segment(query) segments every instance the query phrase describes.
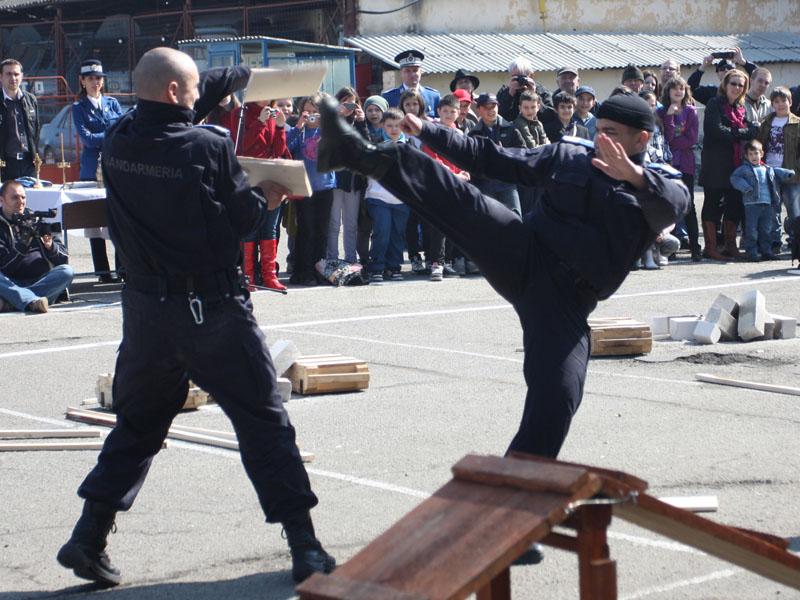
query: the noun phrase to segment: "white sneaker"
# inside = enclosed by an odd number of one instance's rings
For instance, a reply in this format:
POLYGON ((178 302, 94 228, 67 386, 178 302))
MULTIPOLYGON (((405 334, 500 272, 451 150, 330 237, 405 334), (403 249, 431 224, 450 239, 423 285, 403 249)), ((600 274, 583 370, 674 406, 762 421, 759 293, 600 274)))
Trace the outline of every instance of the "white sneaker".
POLYGON ((444 269, 442 265, 436 261, 431 264, 431 270, 430 281, 442 281, 444 274, 444 269))
POLYGON ((49 308, 49 303, 47 297, 41 297, 31 302, 25 307, 27 312, 36 313, 47 313, 49 308))

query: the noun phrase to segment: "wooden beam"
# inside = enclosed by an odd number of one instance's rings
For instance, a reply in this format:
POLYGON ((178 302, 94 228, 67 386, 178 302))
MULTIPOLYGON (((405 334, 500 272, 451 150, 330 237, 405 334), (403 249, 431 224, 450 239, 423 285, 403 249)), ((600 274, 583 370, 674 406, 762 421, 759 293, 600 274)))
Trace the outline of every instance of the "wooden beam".
MULTIPOLYGON (((234 450, 238 450, 239 446, 235 434, 231 432, 220 431, 176 425, 172 425, 169 430, 167 438, 234 450)), ((112 427, 116 426, 116 415, 104 413, 97 411, 68 407, 66 414, 67 419, 98 425, 112 427)), ((312 453, 300 451, 302 462, 312 462, 316 456, 312 453)))
POLYGON ((800 396, 800 388, 794 387, 732 379, 726 378, 709 374, 699 373, 695 375, 697 380, 704 382, 735 387, 782 394, 800 396))
POLYGON ((59 438, 97 438, 101 437, 101 431, 94 429, 61 429, 59 430, 0 430, 0 439, 36 439, 59 438))
POLYGON ((614 506, 614 516, 687 545, 787 586, 800 590, 800 558, 763 539, 673 507, 645 494, 641 494, 635 503, 625 503, 614 506))
POLYGON ((96 441, 90 441, 88 442, 16 442, 0 443, 0 452, 35 451, 55 451, 78 450, 101 450, 104 442, 96 441))
POLYGON ((706 512, 716 512, 719 508, 719 504, 717 496, 689 496, 685 497, 659 497, 660 501, 675 507, 695 513, 706 512))

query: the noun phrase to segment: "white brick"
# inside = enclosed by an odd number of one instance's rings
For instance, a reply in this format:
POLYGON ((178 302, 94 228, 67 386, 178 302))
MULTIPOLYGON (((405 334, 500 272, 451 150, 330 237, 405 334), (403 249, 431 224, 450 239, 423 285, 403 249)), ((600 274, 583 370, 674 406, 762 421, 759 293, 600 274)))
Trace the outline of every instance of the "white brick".
POLYGON ((652 335, 656 336, 659 335, 669 335, 669 321, 670 317, 665 315, 657 315, 652 317, 651 328, 652 335))
POLYGON ((796 337, 797 323, 797 319, 795 318, 778 315, 771 315, 775 323, 775 328, 774 335, 775 339, 792 339, 796 337))
POLYGON ((750 341, 760 337, 764 336, 765 324, 767 317, 765 298, 762 293, 757 290, 752 290, 742 295, 739 305, 738 332, 740 338, 744 341, 750 341))
POLYGON ((277 389, 280 395, 283 402, 287 402, 291 399, 292 389, 292 384, 290 380, 282 377, 277 377, 277 389))
POLYGON ((704 320, 714 324, 718 326, 721 332, 721 337, 722 341, 729 341, 736 340, 738 336, 738 332, 737 319, 731 316, 727 311, 720 307, 712 307, 706 315, 704 320))
POLYGON ((710 308, 721 308, 734 318, 737 318, 739 313, 739 303, 724 294, 719 294, 713 302, 710 308))
POLYGON ((275 369, 277 378, 283 376, 297 359, 300 355, 298 350, 293 342, 286 340, 277 340, 269 349, 275 369))
POLYGON ((716 324, 706 321, 698 321, 693 332, 693 336, 695 341, 701 344, 715 344, 720 340, 721 332, 719 328, 716 324))
POLYGON ((674 340, 693 340, 694 330, 699 319, 696 315, 689 317, 678 317, 670 318, 670 337, 674 340))
POLYGON ((767 314, 764 327, 764 333, 763 340, 770 340, 774 339, 775 323, 774 319, 771 315, 767 314))

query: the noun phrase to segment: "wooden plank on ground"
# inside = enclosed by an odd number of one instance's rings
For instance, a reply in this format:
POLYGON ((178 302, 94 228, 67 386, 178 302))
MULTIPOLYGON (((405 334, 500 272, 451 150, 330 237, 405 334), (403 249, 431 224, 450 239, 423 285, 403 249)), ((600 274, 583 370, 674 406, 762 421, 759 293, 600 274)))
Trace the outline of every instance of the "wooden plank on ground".
POLYGON ((675 508, 643 493, 635 503, 626 503, 615 505, 613 511, 615 516, 679 542, 695 548, 784 585, 800 590, 800 558, 763 539, 717 523, 683 510, 675 508))
MULTIPOLYGON (((172 425, 169 430, 167 438, 235 450, 239 449, 238 442, 234 433, 230 432, 210 430, 179 425, 172 425)), ((68 407, 66 414, 67 419, 98 425, 112 427, 116 426, 116 415, 72 407, 68 407)), ((302 462, 312 462, 316 456, 312 453, 300 450, 302 462)))
POLYGON ((402 592, 393 588, 373 582, 357 581, 341 577, 336 573, 328 575, 324 575, 317 573, 302 584, 303 590, 300 597, 304 600, 336 600, 346 598, 350 600, 428 600, 428 596, 411 593, 402 592))
POLYGON ((699 373, 695 375, 697 380, 704 382, 741 388, 790 395, 800 396, 800 388, 796 387, 762 383, 741 380, 731 379, 704 373, 699 373))
POLYGON ((601 485, 600 479, 584 469, 577 467, 538 463, 512 458, 504 458, 493 456, 467 455, 451 468, 454 479, 495 486, 506 485, 530 491, 562 494, 571 496, 591 484, 594 489, 592 493, 598 492, 601 485))
POLYGON ((86 429, 80 428, 78 429, 24 430, 0 430, 0 439, 37 439, 60 438, 97 438, 101 437, 101 431, 94 429, 86 429))
POLYGON ((591 356, 616 356, 637 355, 649 353, 652 349, 652 330, 648 324, 628 318, 607 318, 603 319, 588 319, 591 332, 591 356))
POLYGON ((0 443, 0 452, 37 451, 57 451, 80 450, 100 450, 103 446, 103 442, 99 441, 89 441, 73 442, 59 441, 57 442, 10 442, 0 443))

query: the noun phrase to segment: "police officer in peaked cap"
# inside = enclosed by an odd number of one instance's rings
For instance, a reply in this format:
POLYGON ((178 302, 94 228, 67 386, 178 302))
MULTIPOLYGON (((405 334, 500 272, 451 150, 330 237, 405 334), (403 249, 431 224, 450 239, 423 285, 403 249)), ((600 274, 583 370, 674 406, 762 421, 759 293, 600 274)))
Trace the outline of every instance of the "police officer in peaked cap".
POLYGON ((317 503, 295 442, 295 433, 276 388, 276 373, 263 336, 253 316, 251 301, 236 267, 241 239, 262 225, 268 210, 282 201, 284 189, 265 181, 251 188, 237 160, 229 134, 219 127, 192 125, 230 93, 245 86, 249 72, 241 68, 213 71, 199 81, 197 68, 188 55, 169 48, 156 48, 144 54, 133 73, 138 105, 107 131, 102 151, 102 167, 106 184, 110 235, 128 270, 122 295, 123 335, 117 360, 113 388, 113 407, 118 422, 106 439, 96 465, 80 486, 77 494, 85 500, 83 511, 68 542, 58 552, 58 561, 78 576, 109 586, 118 584, 122 578, 104 550, 117 512, 130 509, 173 420, 186 401, 189 378, 211 394, 234 424, 244 468, 254 487, 268 523, 282 523, 291 553, 293 577, 298 583, 315 572, 331 572, 336 564, 317 540, 309 512, 317 503))
POLYGON ((386 99, 390 107, 400 108, 399 103, 401 95, 408 90, 415 90, 419 92, 425 103, 425 113, 432 118, 437 117, 437 109, 440 98, 440 94, 438 90, 420 84, 423 68, 424 54, 420 51, 412 48, 399 53, 395 56, 394 60, 399 66, 401 78, 403 82, 400 86, 382 92, 382 96, 386 99))

